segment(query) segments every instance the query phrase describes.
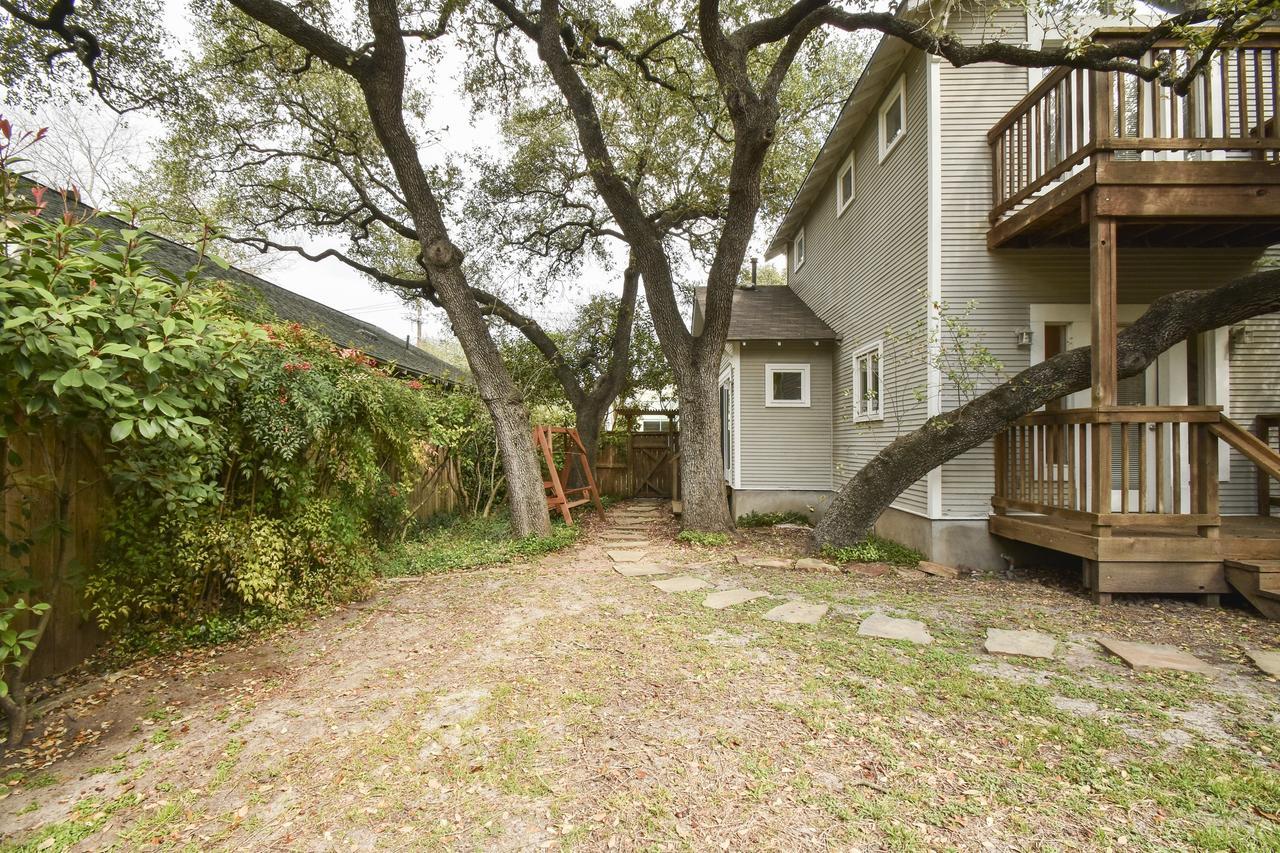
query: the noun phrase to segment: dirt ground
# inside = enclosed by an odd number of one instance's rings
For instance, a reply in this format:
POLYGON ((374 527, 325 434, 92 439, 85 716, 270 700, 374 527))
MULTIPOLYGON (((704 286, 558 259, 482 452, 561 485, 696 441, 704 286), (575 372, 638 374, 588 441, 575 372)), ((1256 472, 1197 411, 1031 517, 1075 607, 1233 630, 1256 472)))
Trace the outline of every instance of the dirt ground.
POLYGON ((718 612, 702 607, 703 593, 671 594, 615 573, 596 532, 569 550, 530 564, 382 583, 374 597, 258 641, 145 662, 126 671, 68 678, 40 721, 42 731, 0 771, 0 850, 127 849, 325 850, 347 849, 869 850, 890 849, 1280 849, 1280 686, 1252 667, 1245 648, 1280 648, 1280 628, 1243 609, 1207 610, 1189 602, 1150 598, 1097 609, 1075 587, 1075 577, 939 578, 746 567, 733 555, 800 555, 802 531, 751 531, 729 547, 701 548, 675 543, 670 519, 649 529, 650 557, 726 589, 743 585, 777 595, 718 612), (1131 672, 1096 644, 1101 635, 1178 645, 1215 665, 1215 675, 1131 672), (1055 661, 996 657, 981 650, 986 627, 1037 628, 1060 640, 1055 661), (923 620, 936 641, 927 646, 859 637, 858 622, 876 611, 923 620), (761 615, 787 597, 833 605, 816 627, 767 622, 761 615))

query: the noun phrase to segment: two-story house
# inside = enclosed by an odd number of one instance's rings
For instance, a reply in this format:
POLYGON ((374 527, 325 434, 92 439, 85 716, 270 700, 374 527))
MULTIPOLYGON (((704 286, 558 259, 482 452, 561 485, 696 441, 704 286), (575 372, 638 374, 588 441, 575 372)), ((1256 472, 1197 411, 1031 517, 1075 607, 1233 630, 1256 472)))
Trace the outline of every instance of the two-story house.
MULTIPOLYGON (((1178 344, 1142 375, 1118 381, 1114 365, 1114 335, 1164 292, 1218 285, 1251 269, 1280 235, 1280 132, 1276 81, 1280 34, 1268 31, 1244 45, 1224 46, 1186 97, 1126 75, 1061 68, 1044 72, 991 63, 957 68, 889 38, 881 39, 770 243, 769 255, 787 257, 787 287, 739 291, 721 377, 726 479, 736 512, 789 508, 821 514, 832 493, 892 439, 1040 359, 1094 342, 1094 388, 1052 404, 989 443, 939 467, 903 493, 878 522, 878 531, 943 562, 996 569, 1023 544, 1079 556, 1098 601, 1125 591, 1223 593, 1225 560, 1280 559, 1280 524, 1262 517, 1261 487, 1276 461, 1237 427, 1280 411, 1280 317, 1263 317, 1178 344), (974 356, 979 343, 993 359, 974 356)), ((948 27, 964 40, 994 39, 1037 46, 1052 40, 1021 8, 956 12, 948 27)), ((1186 61, 1182 44, 1156 45, 1172 62, 1186 61)))

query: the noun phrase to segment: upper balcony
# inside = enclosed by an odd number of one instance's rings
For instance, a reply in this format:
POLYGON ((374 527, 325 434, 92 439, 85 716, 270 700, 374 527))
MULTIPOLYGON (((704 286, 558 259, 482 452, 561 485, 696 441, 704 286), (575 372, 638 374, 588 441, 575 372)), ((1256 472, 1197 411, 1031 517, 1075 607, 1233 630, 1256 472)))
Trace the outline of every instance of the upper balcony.
MULTIPOLYGON (((987 244, 991 248, 1042 245, 1087 245, 1090 215, 1115 217, 1121 245, 1266 246, 1280 241, 1280 30, 1268 29, 1249 42, 1215 50, 1185 95, 1125 73, 1055 68, 987 133, 992 157, 992 204, 987 244)), ((1181 40, 1157 43, 1143 59, 1144 65, 1165 62, 1184 70, 1200 56, 1181 40)), ((1095 34, 1099 40, 1132 37, 1132 31, 1110 30, 1095 34)))

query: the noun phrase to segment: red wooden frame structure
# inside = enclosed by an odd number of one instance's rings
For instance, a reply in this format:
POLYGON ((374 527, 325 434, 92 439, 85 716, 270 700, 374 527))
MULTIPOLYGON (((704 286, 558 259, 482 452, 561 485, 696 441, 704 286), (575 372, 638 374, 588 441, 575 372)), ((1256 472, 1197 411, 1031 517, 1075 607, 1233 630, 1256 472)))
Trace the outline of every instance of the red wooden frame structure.
POLYGON ((571 508, 593 502, 602 519, 606 517, 592 469, 587 460, 587 453, 576 428, 536 425, 533 431, 534 440, 541 452, 551 479, 544 480, 544 487, 549 493, 546 497, 548 508, 560 512, 566 524, 573 525, 571 508), (586 486, 566 488, 568 477, 576 461, 585 479, 586 486), (556 435, 563 436, 564 469, 556 469, 553 447, 556 435), (570 495, 581 495, 571 500, 570 495))

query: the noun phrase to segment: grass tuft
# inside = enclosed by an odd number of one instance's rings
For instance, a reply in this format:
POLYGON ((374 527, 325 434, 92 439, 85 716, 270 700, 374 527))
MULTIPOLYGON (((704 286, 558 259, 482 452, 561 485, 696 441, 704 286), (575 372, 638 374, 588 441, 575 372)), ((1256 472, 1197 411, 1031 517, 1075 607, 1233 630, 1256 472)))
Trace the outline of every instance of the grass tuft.
POLYGON ((897 566, 915 566, 924 559, 922 554, 897 542, 870 533, 865 539, 851 546, 844 547, 824 546, 822 550, 823 555, 839 563, 886 563, 897 566))

